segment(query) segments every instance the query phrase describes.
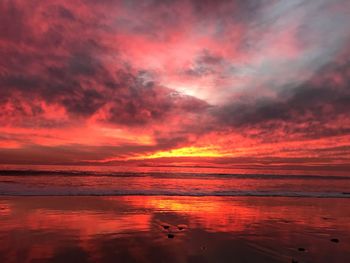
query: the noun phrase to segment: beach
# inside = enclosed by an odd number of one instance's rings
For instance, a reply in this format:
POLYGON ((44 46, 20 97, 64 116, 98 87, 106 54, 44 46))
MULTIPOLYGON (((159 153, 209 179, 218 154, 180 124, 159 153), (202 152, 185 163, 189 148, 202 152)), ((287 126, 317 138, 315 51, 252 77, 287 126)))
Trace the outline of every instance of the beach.
POLYGON ((350 203, 348 199, 340 198, 255 197, 249 196, 238 197, 218 196, 136 196, 1 196, 0 201, 0 262, 7 262, 228 262, 350 262, 350 203))
POLYGON ((350 0, 227 0, 223 1, 211 0, 56 0, 50 1, 0 0, 0 263, 333 263, 350 263, 350 0))

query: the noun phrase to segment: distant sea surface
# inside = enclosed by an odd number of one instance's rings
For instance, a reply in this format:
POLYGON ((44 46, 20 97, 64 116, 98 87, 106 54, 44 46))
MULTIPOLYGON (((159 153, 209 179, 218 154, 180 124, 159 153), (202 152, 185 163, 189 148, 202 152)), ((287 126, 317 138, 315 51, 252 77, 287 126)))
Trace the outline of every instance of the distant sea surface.
POLYGON ((350 176, 344 173, 340 174, 330 172, 324 173, 296 171, 265 171, 242 170, 210 168, 180 167, 139 167, 73 166, 0 166, 0 195, 25 196, 124 196, 133 195, 156 196, 256 196, 307 197, 350 198, 350 176))

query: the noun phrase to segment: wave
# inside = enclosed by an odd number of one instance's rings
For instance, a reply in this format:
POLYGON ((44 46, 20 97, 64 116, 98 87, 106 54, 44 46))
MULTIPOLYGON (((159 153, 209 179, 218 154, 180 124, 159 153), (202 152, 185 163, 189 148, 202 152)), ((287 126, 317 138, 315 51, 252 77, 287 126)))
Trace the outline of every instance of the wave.
POLYGON ((48 191, 43 190, 39 189, 41 190, 15 192, 11 192, 1 191, 0 196, 184 196, 203 197, 208 196, 237 197, 241 196, 252 197, 291 197, 334 198, 350 198, 350 192, 297 192, 275 191, 225 191, 203 192, 189 192, 152 190, 150 191, 143 191, 133 190, 129 191, 111 190, 78 190, 70 191, 66 189, 52 191, 52 189, 48 191))
POLYGON ((185 173, 177 172, 179 173, 169 172, 112 172, 101 171, 75 170, 0 170, 0 177, 3 176, 78 176, 102 176, 119 177, 146 177, 175 178, 198 177, 205 177, 214 178, 212 177, 239 179, 294 179, 313 180, 317 179, 322 180, 350 180, 350 176, 328 175, 287 175, 265 174, 250 174, 218 173, 185 173))

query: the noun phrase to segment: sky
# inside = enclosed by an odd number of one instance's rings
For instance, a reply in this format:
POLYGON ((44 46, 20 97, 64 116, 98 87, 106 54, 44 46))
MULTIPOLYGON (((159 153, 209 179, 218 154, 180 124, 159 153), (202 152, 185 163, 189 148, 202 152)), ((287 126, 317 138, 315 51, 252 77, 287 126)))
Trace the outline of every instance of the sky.
POLYGON ((0 6, 0 164, 120 164, 124 163, 209 165, 295 167, 350 170, 350 2, 346 0, 222 0, 139 0, 48 0, 1 0, 0 6))

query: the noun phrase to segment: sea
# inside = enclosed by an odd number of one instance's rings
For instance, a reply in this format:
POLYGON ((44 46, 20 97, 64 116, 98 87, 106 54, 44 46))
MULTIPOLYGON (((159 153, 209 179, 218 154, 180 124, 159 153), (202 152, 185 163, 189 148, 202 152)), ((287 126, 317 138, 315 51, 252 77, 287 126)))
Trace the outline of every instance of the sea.
POLYGON ((244 196, 289 197, 344 198, 350 198, 350 173, 329 171, 323 172, 312 171, 252 170, 227 169, 202 167, 148 167, 92 166, 34 166, 2 165, 0 169, 0 195, 13 196, 130 196, 134 195, 143 196, 244 196))

